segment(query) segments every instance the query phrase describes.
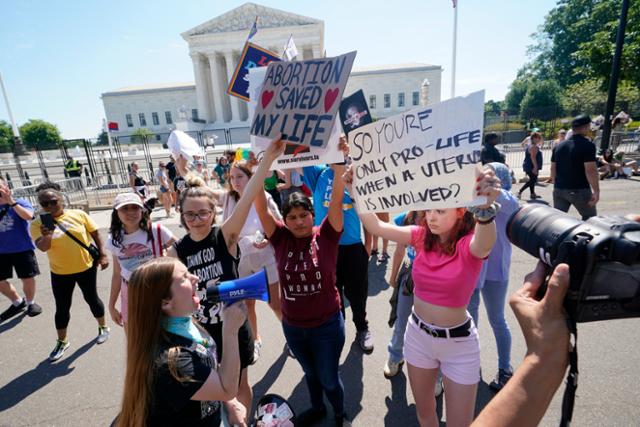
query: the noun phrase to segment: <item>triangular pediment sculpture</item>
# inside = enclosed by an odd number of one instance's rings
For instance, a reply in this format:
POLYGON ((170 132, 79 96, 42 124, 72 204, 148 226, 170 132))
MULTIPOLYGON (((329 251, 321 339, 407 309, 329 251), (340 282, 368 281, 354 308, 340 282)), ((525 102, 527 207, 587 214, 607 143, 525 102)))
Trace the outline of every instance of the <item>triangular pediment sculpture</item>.
POLYGON ((259 17, 258 25, 258 29, 285 27, 321 24, 323 21, 312 18, 252 3, 246 3, 241 6, 231 10, 191 29, 181 34, 185 40, 193 36, 240 31, 248 31, 252 26, 255 20, 256 16, 259 17))

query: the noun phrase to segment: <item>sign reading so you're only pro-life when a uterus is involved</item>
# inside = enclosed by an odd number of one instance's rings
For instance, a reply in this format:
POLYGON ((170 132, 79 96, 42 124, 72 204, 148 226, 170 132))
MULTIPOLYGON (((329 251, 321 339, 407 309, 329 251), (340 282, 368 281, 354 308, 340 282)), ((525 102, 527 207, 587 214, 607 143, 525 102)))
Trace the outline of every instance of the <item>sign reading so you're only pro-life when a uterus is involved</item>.
POLYGON ((395 212, 399 211, 461 207, 484 203, 486 197, 476 197, 475 192, 482 139, 484 104, 484 90, 462 97, 455 98, 436 104, 416 108, 406 112, 359 128, 348 135, 351 156, 353 160, 353 191, 359 212, 395 212))
POLYGON ((252 122, 250 135, 271 138, 281 135, 284 140, 290 143, 306 146, 325 148, 330 138, 340 103, 356 55, 356 51, 335 57, 288 62, 273 62, 269 64, 252 122))

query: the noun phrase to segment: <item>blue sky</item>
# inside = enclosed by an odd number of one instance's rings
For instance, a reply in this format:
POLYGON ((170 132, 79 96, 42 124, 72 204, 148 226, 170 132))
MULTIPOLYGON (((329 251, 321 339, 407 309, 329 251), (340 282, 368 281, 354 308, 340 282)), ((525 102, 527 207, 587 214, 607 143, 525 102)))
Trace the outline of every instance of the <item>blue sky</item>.
MULTIPOLYGON (((2 0, 2 24, 0 28, 0 67, 10 98, 13 114, 19 125, 32 118, 44 119, 57 125, 65 138, 94 137, 98 134, 104 114, 100 94, 123 86, 193 81, 193 70, 186 43, 179 34, 240 5, 244 1, 184 0, 104 0, 2 0)), ((453 19, 451 0, 373 0, 354 2, 340 0, 306 1, 264 1, 256 3, 324 20, 327 56, 358 50, 355 67, 410 62, 422 62, 441 65, 443 69, 442 99, 449 97, 453 19)), ((487 89, 487 99, 503 99, 510 83, 526 59, 526 47, 532 43, 530 36, 543 21, 545 15, 555 4, 555 0, 538 0, 534 2, 495 0, 459 0, 456 94, 460 95, 479 89, 487 89)), ((3 101, 0 105, 0 119, 9 120, 3 101)))

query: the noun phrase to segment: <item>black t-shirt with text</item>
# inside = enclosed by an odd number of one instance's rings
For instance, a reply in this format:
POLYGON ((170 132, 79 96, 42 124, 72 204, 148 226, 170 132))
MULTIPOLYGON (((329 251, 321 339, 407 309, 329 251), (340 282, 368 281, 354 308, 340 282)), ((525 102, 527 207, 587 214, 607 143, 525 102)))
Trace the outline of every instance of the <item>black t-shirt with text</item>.
POLYGON ((190 399, 202 386, 213 370, 217 370, 217 362, 215 348, 207 348, 186 338, 167 333, 167 340, 162 340, 155 362, 152 389, 153 400, 150 404, 147 420, 147 425, 152 426, 218 426, 220 422, 220 401, 196 401, 190 399), (169 370, 168 359, 170 349, 178 347, 179 355, 176 361, 176 370, 182 381, 174 377, 169 370))
POLYGON ((590 188, 586 175, 584 163, 596 161, 596 149, 594 144, 588 139, 581 135, 574 134, 571 138, 560 142, 553 150, 551 161, 556 163, 556 167, 555 188, 573 190, 586 189, 590 188))
POLYGON ((207 286, 238 278, 238 272, 237 268, 239 257, 232 256, 228 251, 221 227, 214 226, 208 236, 202 240, 197 242, 192 239, 189 235, 185 235, 175 246, 179 258, 186 266, 189 272, 199 277, 197 293, 200 299, 200 308, 195 317, 203 324, 215 324, 221 322, 221 303, 212 304, 206 300, 206 290, 207 286))

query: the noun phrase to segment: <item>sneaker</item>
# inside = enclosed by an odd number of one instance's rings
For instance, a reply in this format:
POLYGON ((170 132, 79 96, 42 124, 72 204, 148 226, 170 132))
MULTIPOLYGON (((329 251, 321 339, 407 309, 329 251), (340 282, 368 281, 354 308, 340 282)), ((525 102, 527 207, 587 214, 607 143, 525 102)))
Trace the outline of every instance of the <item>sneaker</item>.
POLYGON ((438 376, 437 380, 436 381, 434 392, 434 395, 436 398, 443 394, 444 388, 443 380, 441 376, 438 376))
POLYGON ((358 331, 356 334, 356 340, 362 351, 368 354, 372 353, 374 349, 374 345, 373 338, 369 330, 367 329, 362 331, 358 331))
POLYGON ((311 408, 304 411, 297 416, 295 425, 301 427, 310 426, 323 419, 326 415, 326 409, 323 405, 323 407, 318 409, 314 408, 311 408))
POLYGON ((489 385, 491 389, 497 392, 501 390, 511 378, 513 374, 512 370, 508 371, 500 368, 495 378, 489 385))
POLYGON ((99 326, 98 329, 98 335, 96 340, 97 344, 101 344, 105 342, 109 339, 110 333, 110 328, 105 326, 99 326))
POLYGON ((389 359, 385 364, 383 372, 385 377, 385 378, 389 379, 395 376, 401 371, 404 360, 402 360, 398 362, 393 362, 389 359))
POLYGON ((17 306, 11 304, 8 309, 7 309, 3 312, 0 315, 0 322, 4 321, 16 315, 24 310, 27 306, 26 301, 23 299, 21 303, 17 306))
POLYGON ((34 303, 27 305, 27 315, 30 317, 34 317, 42 313, 42 309, 38 304, 34 303))
POLYGON ((258 360, 260 358, 262 345, 262 341, 260 340, 254 340, 254 347, 253 358, 251 362, 251 365, 255 364, 258 360))
POLYGON ((390 255, 386 252, 381 253, 383 254, 378 255, 377 261, 379 262, 377 263, 385 263, 390 257, 390 255))
POLYGON ((67 349, 69 348, 70 344, 68 341, 63 341, 59 339, 58 339, 55 346, 53 350, 50 354, 49 356, 49 360, 53 362, 61 358, 66 350, 67 349))

